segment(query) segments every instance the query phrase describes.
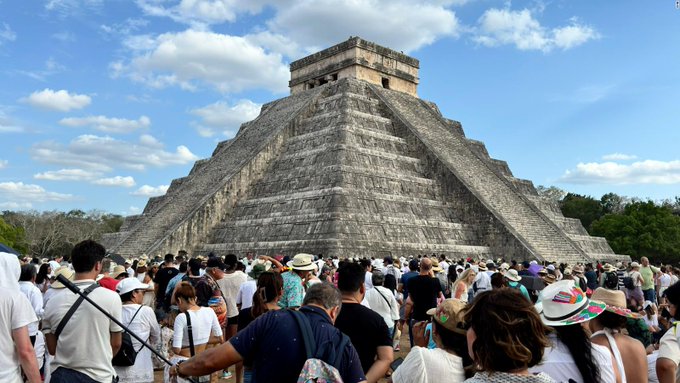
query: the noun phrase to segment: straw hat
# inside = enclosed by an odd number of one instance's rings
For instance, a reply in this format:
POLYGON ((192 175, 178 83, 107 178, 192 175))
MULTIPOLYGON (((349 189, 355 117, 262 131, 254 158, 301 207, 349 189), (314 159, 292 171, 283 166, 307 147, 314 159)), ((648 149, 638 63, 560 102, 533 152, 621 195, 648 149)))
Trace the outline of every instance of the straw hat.
POLYGON ((572 269, 568 267, 566 269, 565 267, 563 274, 566 276, 572 275, 572 269))
POLYGON ((466 304, 458 299, 446 299, 435 308, 430 309, 425 313, 428 315, 433 316, 433 319, 447 329, 462 334, 466 334, 466 331, 462 328, 463 318, 463 314, 466 304))
POLYGON ((122 274, 125 273, 127 274, 127 269, 124 267, 126 266, 118 265, 116 266, 115 266, 113 270, 110 274, 111 278, 116 279, 122 274))
MULTIPOLYGON (((67 266, 62 266, 57 269, 54 274, 56 279, 57 276, 62 275, 70 281, 73 281, 75 272, 72 270, 67 266)), ((52 282, 51 287, 57 289, 62 289, 67 287, 57 280, 53 281, 55 282, 52 282)))
POLYGON ((549 285, 542 291, 540 296, 541 310, 540 315, 542 320, 545 325, 554 327, 570 325, 584 322, 592 319, 604 312, 606 307, 604 303, 589 300, 586 295, 580 288, 576 287, 573 280, 563 280, 549 285))
POLYGON ((306 271, 310 271, 314 269, 315 265, 312 260, 313 260, 313 255, 304 253, 300 253, 295 255, 291 261, 287 262, 287 266, 295 270, 306 271))
POLYGON ((520 277, 516 269, 510 269, 503 274, 505 278, 506 278, 511 281, 517 282, 521 281, 522 278, 520 277))
POLYGON ((624 292, 619 290, 612 290, 599 287, 595 290, 591 296, 591 300, 601 302, 606 304, 606 310, 615 314, 629 318, 639 318, 642 316, 626 308, 626 298, 624 292))
POLYGON ((545 275, 547 276, 542 277, 543 280, 546 285, 549 285, 556 282, 557 279, 555 275, 551 274, 545 275))
POLYGON ((641 265, 637 262, 632 262, 630 265, 631 268, 639 268, 640 266, 641 265))
POLYGON ((443 268, 440 266, 439 261, 433 258, 432 259, 432 271, 436 272, 435 273, 443 271, 443 268))
POLYGON ((485 263, 480 263, 478 266, 478 270, 481 271, 487 271, 488 269, 485 263))
POLYGON ((613 266, 611 264, 607 263, 603 266, 603 271, 608 272, 614 271, 613 270, 613 266))
POLYGON ((146 261, 142 259, 143 260, 139 260, 137 264, 137 268, 145 267, 147 263, 146 262, 146 261))

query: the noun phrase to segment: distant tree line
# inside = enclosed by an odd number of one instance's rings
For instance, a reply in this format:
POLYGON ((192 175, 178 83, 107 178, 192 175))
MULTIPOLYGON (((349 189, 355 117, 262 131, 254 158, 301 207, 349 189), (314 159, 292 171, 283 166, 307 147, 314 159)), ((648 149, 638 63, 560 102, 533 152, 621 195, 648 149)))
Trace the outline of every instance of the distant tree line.
POLYGON ((538 186, 539 194, 558 203, 564 216, 579 219, 590 235, 606 238, 613 250, 618 254, 627 254, 636 259, 646 255, 652 262, 672 263, 680 263, 680 197, 658 201, 645 200, 620 196, 614 193, 606 193, 599 199, 573 193, 568 193, 556 187, 548 187, 538 186))
POLYGON ((72 210, 68 212, 50 211, 41 212, 35 211, 24 211, 20 212, 4 211, 0 214, 0 241, 29 256, 41 258, 48 258, 58 255, 68 255, 75 244, 85 239, 100 240, 104 233, 118 232, 125 217, 96 210, 86 212, 81 210, 72 210))

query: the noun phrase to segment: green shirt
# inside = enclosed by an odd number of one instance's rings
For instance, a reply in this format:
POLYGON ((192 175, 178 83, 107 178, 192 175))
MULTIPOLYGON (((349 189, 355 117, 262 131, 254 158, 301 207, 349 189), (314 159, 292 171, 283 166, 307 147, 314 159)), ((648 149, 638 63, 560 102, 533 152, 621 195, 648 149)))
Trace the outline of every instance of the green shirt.
POLYGON ((642 286, 642 290, 647 290, 654 289, 654 274, 661 270, 651 265, 647 266, 648 267, 641 266, 640 271, 641 275, 644 280, 644 282, 642 286))

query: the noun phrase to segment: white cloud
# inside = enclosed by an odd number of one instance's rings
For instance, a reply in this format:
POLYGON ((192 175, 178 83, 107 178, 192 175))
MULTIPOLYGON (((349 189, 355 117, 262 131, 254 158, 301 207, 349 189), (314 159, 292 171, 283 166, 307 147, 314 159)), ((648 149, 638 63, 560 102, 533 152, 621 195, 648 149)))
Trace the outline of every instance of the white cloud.
POLYGON ((5 210, 21 210, 30 209, 34 206, 29 202, 4 202, 0 203, 0 209, 5 210))
POLYGON ((170 185, 160 185, 155 187, 148 185, 144 185, 135 191, 129 194, 136 196, 149 197, 158 196, 162 195, 166 193, 170 185))
POLYGON ((50 76, 58 73, 63 71, 66 68, 51 57, 46 61, 43 69, 33 70, 17 70, 17 74, 18 73, 25 75, 39 81, 44 81, 50 76))
POLYGON ((225 102, 217 102, 204 107, 191 110, 190 113, 201 118, 200 123, 193 123, 200 135, 207 137, 212 136, 218 132, 230 137, 234 135, 242 123, 256 118, 260 112, 261 104, 256 104, 249 100, 241 100, 233 106, 225 102))
POLYGON ((461 27, 454 11, 445 7, 448 2, 431 2, 420 0, 371 0, 365 1, 301 0, 287 4, 279 4, 276 15, 267 24, 273 32, 280 33, 287 36, 298 43, 309 47, 324 48, 345 40, 350 36, 358 36, 396 50, 411 51, 432 43, 439 38, 446 36, 458 36, 461 27))
POLYGON ((116 177, 98 179, 93 181, 92 183, 98 185, 109 186, 132 187, 136 185, 134 178, 130 176, 114 176, 116 177))
POLYGON ((74 127, 91 126, 93 129, 109 133, 120 133, 122 134, 134 132, 135 130, 148 128, 151 124, 150 119, 146 116, 142 116, 137 120, 133 120, 117 118, 111 118, 101 115, 97 116, 91 116, 79 118, 73 117, 61 119, 58 123, 64 126, 74 127))
POLYGON ((137 0, 137 3, 144 13, 150 16, 165 17, 171 18, 176 22, 195 25, 214 24, 235 21, 238 13, 247 12, 253 14, 259 12, 267 1, 257 0, 240 1, 236 0, 191 0, 171 1, 172 6, 165 6, 166 1, 162 3, 155 0, 137 0))
POLYGON ((64 194, 48 191, 39 185, 31 184, 25 184, 21 182, 2 182, 0 185, 0 200, 4 200, 16 206, 20 206, 36 202, 61 201, 71 200, 73 196, 69 194, 64 194))
POLYGON ((1 169, 5 168, 8 164, 9 163, 8 160, 0 160, 0 169, 1 169))
POLYGON ((49 11, 55 12, 63 17, 79 13, 86 9, 93 10, 97 10, 102 6, 103 0, 48 0, 45 4, 45 9, 49 11))
POLYGON ((637 158, 637 156, 620 153, 615 153, 609 154, 602 156, 602 160, 609 161, 621 161, 632 160, 637 158))
POLYGON ((6 41, 15 41, 16 39, 16 33, 12 30, 8 24, 4 23, 2 23, 2 27, 0 29, 0 45, 1 45, 6 41))
POLYGON ((680 160, 667 161, 647 160, 626 164, 622 164, 611 161, 604 162, 578 163, 575 170, 567 170, 559 180, 564 183, 587 184, 618 184, 622 185, 631 184, 675 184, 680 183, 680 160))
POLYGON ((7 133, 21 133, 25 131, 23 127, 19 125, 9 116, 5 110, 11 110, 11 108, 7 108, 1 105, 0 106, 0 134, 7 133))
POLYGON ((75 109, 81 109, 90 104, 91 100, 90 96, 72 93, 72 94, 65 90, 59 90, 57 91, 47 88, 41 91, 36 91, 26 98, 22 99, 22 100, 37 108, 60 111, 66 112, 75 109))
POLYGON ((192 90, 204 85, 211 86, 221 92, 237 92, 254 88, 266 89, 276 92, 286 92, 289 75, 288 66, 283 63, 281 54, 267 51, 261 47, 251 43, 247 38, 191 29, 178 33, 166 33, 146 40, 142 43, 127 43, 128 48, 132 48, 133 57, 128 61, 111 62, 110 67, 113 76, 128 76, 135 81, 141 82, 153 87, 161 88, 169 86, 178 86, 184 89, 192 90))
POLYGON ((67 169, 62 169, 54 171, 47 171, 42 173, 38 173, 33 176, 36 179, 55 181, 84 181, 91 180, 101 175, 101 173, 97 172, 90 171, 82 169, 72 168, 67 169))
POLYGON ((550 29, 543 26, 533 16, 531 11, 527 9, 516 11, 492 8, 487 10, 480 18, 478 22, 478 27, 473 40, 483 45, 490 47, 505 45, 512 45, 521 50, 539 50, 548 52, 555 48, 567 50, 600 37, 599 33, 592 27, 581 24, 574 18, 570 19, 571 25, 550 29))
POLYGON ((179 145, 173 153, 164 150, 163 144, 150 135, 142 135, 138 142, 134 142, 116 139, 108 136, 82 135, 72 140, 67 146, 53 141, 42 142, 34 145, 30 150, 32 158, 37 161, 44 163, 84 169, 92 171, 107 172, 112 171, 114 166, 141 171, 151 167, 163 167, 173 165, 183 165, 199 159, 184 145, 179 145))
POLYGON ((142 211, 142 209, 138 207, 134 206, 130 206, 127 210, 122 212, 122 215, 126 216, 131 215, 136 215, 141 213, 142 211))
POLYGON ((109 25, 100 25, 100 30, 106 34, 114 36, 127 36, 147 26, 149 22, 148 20, 139 18, 129 18, 121 23, 117 23, 109 25))

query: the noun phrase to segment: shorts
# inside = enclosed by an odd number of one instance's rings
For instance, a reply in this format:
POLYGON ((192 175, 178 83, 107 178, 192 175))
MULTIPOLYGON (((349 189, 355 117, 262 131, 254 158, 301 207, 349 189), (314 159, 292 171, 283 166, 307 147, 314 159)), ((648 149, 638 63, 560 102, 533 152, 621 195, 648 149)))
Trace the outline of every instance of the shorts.
POLYGON ((232 326, 237 326, 238 324, 238 315, 237 315, 233 317, 229 317, 227 320, 227 325, 229 326, 234 325, 232 326))

